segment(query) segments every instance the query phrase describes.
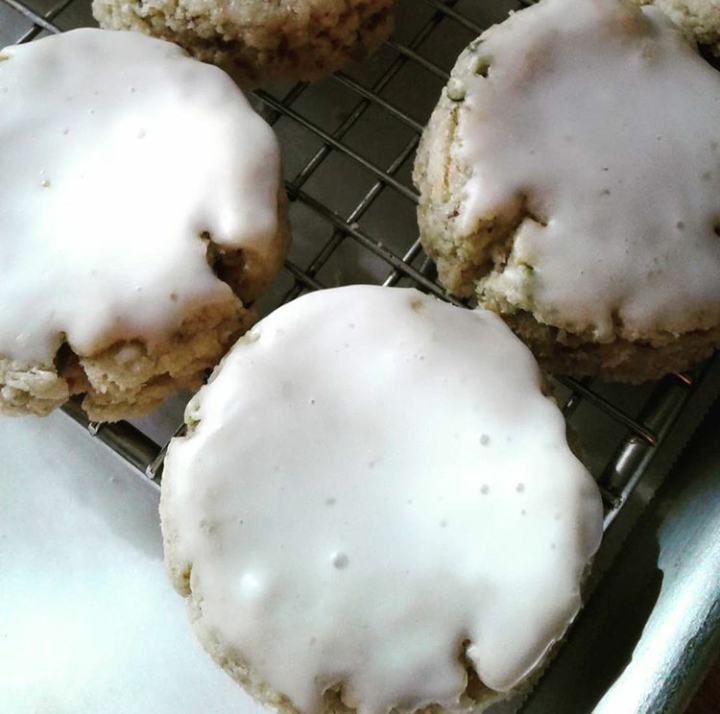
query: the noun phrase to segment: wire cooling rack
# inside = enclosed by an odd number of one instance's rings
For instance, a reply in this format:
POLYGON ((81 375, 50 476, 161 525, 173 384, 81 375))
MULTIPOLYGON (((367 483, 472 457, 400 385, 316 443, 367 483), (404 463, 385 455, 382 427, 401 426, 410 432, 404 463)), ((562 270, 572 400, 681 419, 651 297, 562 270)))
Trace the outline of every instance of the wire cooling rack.
MULTIPOLYGON (((396 33, 370 60, 315 84, 279 85, 253 92, 257 108, 277 130, 283 150, 295 243, 274 286, 258 305, 262 315, 305 292, 337 285, 360 282, 386 285, 411 285, 454 303, 437 282, 433 267, 420 248, 415 220, 417 195, 409 177, 420 135, 459 52, 487 26, 532 2, 459 0, 398 0, 396 33)), ((606 527, 613 523, 711 366, 706 365, 693 374, 677 374, 641 388, 606 385, 594 380, 556 379, 558 401, 601 488, 606 508, 606 527)), ((88 0, 65 0, 53 5, 44 0, 0 0, 0 45, 28 41, 42 35, 93 24, 88 0)), ((67 405, 65 412, 154 483, 159 483, 166 446, 171 433, 158 440, 147 435, 142 422, 90 423, 76 404, 67 405)))

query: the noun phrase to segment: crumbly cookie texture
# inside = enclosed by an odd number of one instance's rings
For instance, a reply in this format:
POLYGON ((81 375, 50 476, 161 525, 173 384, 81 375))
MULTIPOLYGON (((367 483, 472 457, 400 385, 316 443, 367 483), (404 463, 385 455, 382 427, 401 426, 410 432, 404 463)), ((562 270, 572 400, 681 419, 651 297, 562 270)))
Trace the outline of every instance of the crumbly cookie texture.
POLYGON ((453 294, 476 295, 480 305, 500 313, 552 372, 596 375, 639 383, 684 368, 709 355, 720 342, 720 221, 720 74, 702 59, 681 31, 653 7, 639 8, 626 0, 544 0, 487 31, 462 54, 424 135, 413 174, 421 195, 419 218, 423 246, 437 264, 441 281, 453 294))
POLYGON ((383 42, 391 32, 393 19, 392 8, 395 0, 280 0, 272 2, 265 0, 93 0, 93 14, 102 27, 110 29, 131 29, 175 42, 202 61, 219 65, 245 86, 252 86, 279 79, 316 80, 338 69, 351 61, 361 59, 383 42))
POLYGON ((534 676, 579 610, 581 582, 602 535, 602 506, 596 484, 568 447, 564 419, 554 402, 543 394, 543 377, 531 353, 493 312, 459 309, 413 290, 354 286, 309 294, 272 313, 239 341, 186 409, 187 434, 170 444, 164 472, 160 508, 166 564, 175 587, 186 599, 195 630, 211 656, 256 698, 289 714, 423 712, 476 712, 519 691, 534 676))
POLYGON ((641 5, 654 4, 664 12, 678 25, 686 31, 699 43, 709 48, 712 53, 720 58, 720 0, 634 0, 641 5))
POLYGON ((8 414, 46 414, 75 395, 84 395, 83 406, 93 420, 112 420, 151 411, 166 395, 182 387, 199 387, 205 374, 253 322, 252 302, 281 265, 288 238, 285 196, 281 189, 279 150, 270 128, 256 115, 231 79, 221 70, 192 60, 178 46, 134 33, 79 30, 0 51, 0 197, 0 245, 4 257, 0 289, 0 412, 8 414))

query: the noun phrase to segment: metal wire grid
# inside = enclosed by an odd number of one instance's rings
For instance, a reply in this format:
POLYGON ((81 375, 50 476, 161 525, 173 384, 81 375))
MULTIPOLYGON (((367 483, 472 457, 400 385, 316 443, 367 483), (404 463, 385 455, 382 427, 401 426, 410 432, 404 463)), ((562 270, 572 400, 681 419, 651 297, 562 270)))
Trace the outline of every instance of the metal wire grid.
MULTIPOLYGON (((441 30, 466 34, 468 40, 480 34, 484 27, 462 10, 463 0, 420 0, 428 14, 407 40, 390 39, 382 50, 391 57, 378 75, 365 82, 344 71, 324 80, 351 97, 350 106, 337 126, 326 129, 303 108, 303 100, 313 86, 300 82, 282 91, 257 90, 254 94, 260 110, 274 126, 282 120, 314 141, 317 147, 286 182, 290 201, 305 208, 329 230, 329 239, 314 242, 315 250, 304 265, 291 257, 285 261, 286 288, 266 309, 271 309, 306 292, 326 288, 320 274, 340 248, 350 240, 363 254, 372 256, 385 266, 381 279, 373 280, 386 286, 409 284, 460 306, 460 302, 448 295, 437 282, 432 264, 424 257, 417 235, 405 236, 404 250, 386 246, 381 237, 361 226, 361 221, 380 198, 389 195, 393 208, 417 204, 417 193, 406 178, 427 116, 415 118, 384 91, 403 70, 411 66, 434 78, 440 86, 448 80, 448 68, 427 56, 422 49, 441 30), (307 186, 333 156, 340 156, 370 177, 370 185, 349 211, 343 213, 317 197, 307 186), (377 110, 401 125, 410 137, 386 164, 369 158, 362 149, 354 147, 347 137, 369 113, 377 110)), ((611 524, 643 475, 658 446, 663 442, 709 366, 694 375, 671 375, 640 395, 628 389, 608 397, 602 386, 589 380, 557 379, 563 412, 569 421, 581 408, 590 407, 595 418, 606 417, 622 432, 596 471, 606 507, 606 527, 611 524)), ((130 422, 103 424, 89 422, 77 404, 69 404, 64 411, 157 486, 167 445, 158 444, 130 422)), ((27 42, 44 32, 57 33, 61 31, 55 21, 75 0, 62 0, 41 14, 19 0, 0 0, 28 20, 31 25, 16 41, 27 42)), ((514 3, 516 9, 533 3, 527 0, 514 3)), ((397 3, 412 8, 413 0, 397 3)), ((433 105, 437 92, 428 98, 433 105)))

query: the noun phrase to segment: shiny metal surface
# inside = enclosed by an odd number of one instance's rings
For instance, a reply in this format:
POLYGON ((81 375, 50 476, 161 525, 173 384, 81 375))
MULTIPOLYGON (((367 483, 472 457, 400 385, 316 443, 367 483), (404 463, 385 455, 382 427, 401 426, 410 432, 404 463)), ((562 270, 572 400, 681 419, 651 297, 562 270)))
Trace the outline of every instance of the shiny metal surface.
POLYGON ((720 407, 716 407, 691 442, 683 457, 645 515, 608 581, 607 587, 616 587, 615 596, 626 604, 639 596, 638 586, 628 587, 628 583, 646 582, 644 597, 656 597, 628 667, 602 698, 595 710, 599 714, 653 714, 682 711, 688 704, 700 679, 720 652, 720 442, 717 437, 720 426, 720 407), (655 562, 648 556, 657 552, 655 562))
MULTIPOLYGON (((589 603, 530 697, 493 708, 494 713, 554 714, 680 712, 717 640, 720 587, 717 576, 720 486, 709 463, 716 455, 706 426, 655 501, 653 496, 720 389, 720 359, 689 375, 673 375, 656 384, 639 387, 607 385, 591 380, 560 380, 556 384, 558 398, 586 461, 602 488, 606 509, 606 538, 588 586, 589 603), (700 468, 698 454, 709 464, 700 468)), ((261 315, 309 290, 357 282, 415 286, 448 300, 419 245, 415 217, 416 194, 408 175, 421 130, 460 50, 484 28, 527 3, 514 0, 398 0, 398 30, 390 42, 368 62, 315 85, 274 86, 255 93, 256 105, 277 130, 282 145, 295 241, 282 274, 258 306, 261 315)), ((158 486, 166 444, 181 423, 185 398, 174 398, 153 417, 107 425, 91 424, 75 404, 64 409, 81 427, 158 486)), ((93 23, 87 0, 0 0, 0 44, 31 40, 40 35, 93 23)))
POLYGON ((704 384, 673 426, 673 438, 666 440, 656 462, 647 465, 643 480, 619 518, 609 529, 598 560, 602 576, 554 661, 520 711, 525 714, 681 714, 712 661, 720 655, 720 438, 720 405, 715 406, 698 433, 692 433, 717 396, 720 379, 720 367, 716 364, 705 374, 704 384))

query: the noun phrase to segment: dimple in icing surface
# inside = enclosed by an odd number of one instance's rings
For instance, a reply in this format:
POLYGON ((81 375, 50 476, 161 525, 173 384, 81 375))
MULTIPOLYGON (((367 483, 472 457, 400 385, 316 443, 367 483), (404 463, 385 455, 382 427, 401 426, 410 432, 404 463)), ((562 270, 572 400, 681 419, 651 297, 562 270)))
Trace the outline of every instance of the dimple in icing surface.
POLYGON ((340 686, 344 703, 366 714, 413 710, 435 702, 453 710, 466 706, 466 659, 486 686, 503 693, 513 689, 538 663, 578 612, 581 575, 601 539, 602 508, 596 484, 567 447, 564 421, 555 404, 541 393, 541 375, 531 355, 495 314, 458 309, 411 290, 355 286, 308 295, 266 317, 231 352, 211 382, 187 407, 191 436, 173 441, 166 461, 161 508, 167 562, 181 592, 187 585, 199 618, 195 623, 216 645, 215 656, 236 658, 271 689, 284 695, 302 712, 320 712, 325 691, 340 686), (189 583, 182 579, 188 565, 192 568, 189 583))
POLYGON ((14 308, 0 311, 0 355, 26 363, 50 363, 64 336, 78 354, 92 354, 122 339, 166 339, 197 307, 235 299, 229 287, 216 278, 207 262, 204 232, 221 248, 248 250, 261 258, 271 250, 278 230, 279 150, 271 130, 255 113, 231 80, 219 70, 190 59, 177 46, 137 34, 94 30, 79 30, 0 51, 0 244, 3 270, 0 285, 0 304, 14 308))
POLYGON ((654 8, 639 9, 621 0, 546 0, 484 33, 475 51, 484 72, 460 77, 466 93, 459 114, 456 159, 471 171, 461 221, 469 232, 478 221, 501 216, 530 214, 518 228, 509 260, 480 285, 508 296, 512 304, 532 312, 540 321, 576 332, 591 331, 597 340, 653 338, 713 327, 720 323, 720 75, 697 54, 680 32, 654 8))

